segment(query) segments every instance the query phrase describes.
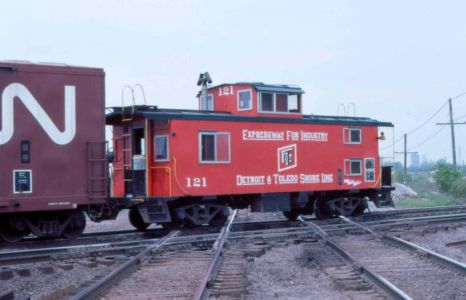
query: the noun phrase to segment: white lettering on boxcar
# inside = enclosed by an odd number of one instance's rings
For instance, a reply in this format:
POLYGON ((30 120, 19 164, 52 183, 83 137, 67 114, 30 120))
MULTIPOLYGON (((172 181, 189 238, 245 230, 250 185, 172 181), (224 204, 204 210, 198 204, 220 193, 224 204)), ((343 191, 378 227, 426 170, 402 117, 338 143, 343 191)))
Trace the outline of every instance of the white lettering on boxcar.
POLYGON ((76 107, 75 86, 65 86, 64 98, 65 106, 64 111, 65 127, 63 131, 60 131, 44 110, 39 103, 25 86, 19 83, 11 83, 3 91, 1 100, 2 110, 2 127, 0 131, 0 145, 6 144, 12 137, 14 133, 14 99, 16 98, 20 100, 38 122, 51 139, 57 144, 62 145, 68 144, 72 141, 76 133, 76 107))

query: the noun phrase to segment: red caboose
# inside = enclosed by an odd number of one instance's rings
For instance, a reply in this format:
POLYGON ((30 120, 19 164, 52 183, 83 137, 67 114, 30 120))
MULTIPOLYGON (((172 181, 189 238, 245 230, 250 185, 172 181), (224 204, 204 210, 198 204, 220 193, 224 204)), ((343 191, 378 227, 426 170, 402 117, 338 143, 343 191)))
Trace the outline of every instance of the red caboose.
POLYGON ((299 87, 283 85, 272 85, 255 82, 241 82, 210 87, 198 95, 200 111, 160 109, 154 106, 133 106, 113 108, 113 112, 107 115, 107 124, 113 125, 113 197, 125 199, 138 204, 130 210, 130 220, 137 229, 145 229, 151 222, 166 225, 220 223, 224 221, 228 213, 227 207, 240 208, 250 206, 253 211, 283 211, 286 216, 291 219, 302 213, 315 213, 322 218, 334 215, 357 215, 363 213, 369 200, 378 206, 393 205, 390 195, 391 188, 391 167, 382 167, 379 156, 379 127, 392 127, 392 123, 380 122, 369 118, 302 115, 303 90, 299 87))

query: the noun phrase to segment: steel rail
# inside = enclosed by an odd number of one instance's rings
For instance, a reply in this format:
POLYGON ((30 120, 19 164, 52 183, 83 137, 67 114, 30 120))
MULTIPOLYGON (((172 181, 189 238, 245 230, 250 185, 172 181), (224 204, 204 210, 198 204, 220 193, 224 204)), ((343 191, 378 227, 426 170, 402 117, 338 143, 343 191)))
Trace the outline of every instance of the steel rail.
MULTIPOLYGON (((138 252, 148 244, 156 243, 159 238, 151 238, 149 239, 139 239, 127 241, 119 241, 69 246, 60 246, 22 250, 9 250, 0 251, 0 266, 5 266, 23 263, 41 262, 56 259, 64 259, 68 258, 105 255, 125 254, 129 254, 138 252)), ((324 224, 320 225, 326 233, 330 234, 336 232, 346 232, 354 230, 362 227, 354 224, 363 224, 367 227, 377 230, 399 226, 408 225, 413 225, 417 223, 426 224, 446 222, 456 222, 466 220, 466 214, 455 214, 453 215, 427 216, 375 221, 367 221, 335 223, 335 221, 343 221, 340 219, 330 219, 331 224, 324 224)), ((266 221, 259 222, 241 222, 239 227, 234 230, 237 223, 233 223, 231 229, 230 239, 278 237, 278 236, 297 235, 307 234, 309 227, 304 226, 294 227, 276 227, 251 230, 258 223, 259 227, 268 225, 266 221), (251 228, 247 227, 248 223, 251 228)), ((211 243, 218 237, 218 233, 207 234, 178 236, 171 239, 167 243, 171 245, 181 244, 211 243)), ((269 222, 274 226, 288 224, 278 221, 273 220, 269 222)))
MULTIPOLYGON (((424 224, 442 223, 461 222, 466 220, 466 213, 462 214, 457 214, 443 215, 433 216, 413 217, 392 219, 365 221, 360 221, 359 225, 360 224, 364 224, 371 227, 373 229, 377 229, 389 227, 408 225, 412 225, 416 223, 424 224)), ((335 223, 331 224, 327 224, 321 225, 327 232, 336 231, 341 231, 350 230, 357 226, 353 224, 349 223, 335 223)))
POLYGON ((345 217, 341 216, 339 217, 344 221, 353 224, 361 228, 375 236, 398 246, 406 249, 412 251, 416 251, 424 254, 430 259, 431 259, 464 275, 466 275, 466 265, 462 263, 450 258, 430 250, 420 246, 397 237, 392 236, 384 234, 380 236, 381 235, 376 234, 373 230, 366 226, 353 221, 345 217))
POLYGON ((361 263, 350 254, 330 239, 327 233, 318 225, 311 222, 300 219, 306 225, 312 227, 315 231, 317 235, 319 235, 324 242, 326 246, 333 250, 336 254, 348 263, 356 267, 361 273, 361 274, 367 278, 382 290, 393 299, 407 300, 411 300, 412 298, 385 278, 377 273, 373 271, 366 266, 361 263))
POLYGON ((169 240, 180 232, 176 230, 177 231, 173 231, 166 236, 160 239, 154 244, 148 247, 137 255, 133 257, 119 267, 97 281, 82 290, 77 294, 71 297, 70 299, 74 300, 93 299, 110 287, 113 284, 119 281, 137 269, 138 266, 146 260, 154 252, 166 244, 168 240, 169 240))
POLYGON ((434 207, 414 208, 395 209, 391 210, 377 211, 374 213, 386 213, 390 214, 397 213, 408 213, 417 212, 415 213, 428 212, 446 211, 453 210, 466 210, 466 205, 453 205, 451 206, 440 206, 434 207))
MULTIPOLYGON (((109 255, 138 253, 149 244, 157 242, 160 238, 154 239, 145 239, 126 241, 122 241, 107 243, 88 244, 79 246, 78 245, 66 247, 62 246, 32 249, 26 250, 11 250, 0 252, 0 266, 6 266, 24 263, 31 263, 48 261, 56 259, 79 258, 83 257, 109 255)), ((254 238, 274 236, 279 236, 302 235, 308 232, 310 228, 301 226, 302 227, 290 227, 240 231, 231 232, 230 239, 254 238)), ((213 243, 218 237, 219 233, 209 233, 196 235, 176 236, 169 240, 166 245, 196 244, 205 243, 213 243)))
POLYGON ((417 251, 427 255, 427 257, 449 268, 459 272, 464 275, 466 275, 466 265, 462 263, 450 258, 430 250, 397 237, 389 236, 383 236, 384 239, 397 245, 405 248, 409 250, 417 251))
POLYGON ((216 276, 218 269, 221 264, 223 260, 223 255, 224 247, 228 238, 233 223, 236 216, 237 210, 234 210, 230 216, 226 226, 222 230, 218 238, 215 242, 213 248, 215 251, 212 259, 207 270, 198 286, 195 291, 194 295, 192 299, 195 300, 207 299, 209 291, 213 281, 216 276))
POLYGON ((4 266, 16 264, 37 262, 41 262, 55 259, 56 258, 61 258, 83 256, 85 253, 88 256, 93 256, 104 253, 113 254, 127 254, 145 248, 147 244, 152 244, 161 238, 156 239, 148 239, 136 241, 105 243, 100 243, 89 245, 62 247, 64 246, 25 250, 15 250, 0 252, 0 266, 4 266))

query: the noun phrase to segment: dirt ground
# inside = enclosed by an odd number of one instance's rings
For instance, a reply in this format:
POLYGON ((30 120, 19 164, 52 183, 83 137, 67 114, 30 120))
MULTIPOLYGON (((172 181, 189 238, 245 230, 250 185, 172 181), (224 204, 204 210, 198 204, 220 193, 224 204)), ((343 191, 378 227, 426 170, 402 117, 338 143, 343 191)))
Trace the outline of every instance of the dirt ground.
POLYGON ((267 300, 265 299, 349 299, 340 293, 334 285, 332 280, 315 265, 309 262, 305 253, 305 247, 301 244, 291 244, 284 247, 274 247, 261 257, 255 259, 248 271, 248 279, 250 283, 247 299, 267 300))

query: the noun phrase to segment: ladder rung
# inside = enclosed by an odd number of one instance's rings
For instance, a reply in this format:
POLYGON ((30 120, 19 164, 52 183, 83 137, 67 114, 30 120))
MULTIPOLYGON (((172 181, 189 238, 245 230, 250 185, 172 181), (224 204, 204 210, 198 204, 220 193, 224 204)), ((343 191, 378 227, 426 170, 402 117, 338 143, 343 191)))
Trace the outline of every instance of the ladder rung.
POLYGON ((132 151, 132 149, 124 149, 121 151, 132 151))
POLYGON ((125 118, 121 120, 124 122, 132 121, 134 119, 130 118, 125 118))
POLYGON ((106 158, 101 158, 103 159, 91 159, 87 160, 91 162, 92 161, 106 161, 106 158))
POLYGON ((88 178, 88 180, 105 180, 108 178, 104 177, 99 177, 95 178, 88 178))
POLYGON ((125 133, 127 134, 122 134, 123 137, 129 136, 133 136, 132 135, 131 133, 125 133))
POLYGON ((132 182, 134 180, 130 179, 124 179, 124 181, 128 182, 132 182))

